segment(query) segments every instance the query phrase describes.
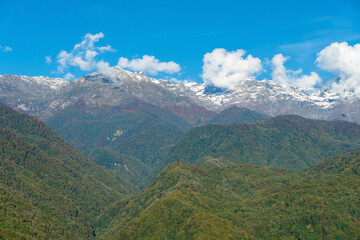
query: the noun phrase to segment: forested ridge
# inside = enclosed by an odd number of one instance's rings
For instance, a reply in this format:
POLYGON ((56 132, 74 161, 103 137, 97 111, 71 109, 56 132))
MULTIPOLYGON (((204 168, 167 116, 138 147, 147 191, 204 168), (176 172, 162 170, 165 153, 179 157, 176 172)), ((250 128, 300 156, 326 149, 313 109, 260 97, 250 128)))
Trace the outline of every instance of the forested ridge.
POLYGON ((97 165, 85 157, 58 136, 55 132, 40 121, 28 115, 19 113, 1 105, 0 110, 0 183, 1 192, 0 197, 0 239, 82 239, 92 237, 96 235, 92 225, 94 217, 104 208, 110 204, 132 193, 134 189, 129 182, 97 165))
POLYGON ((101 234, 100 239, 282 239, 358 239, 360 235, 359 221, 360 213, 360 179, 359 175, 360 151, 356 151, 342 156, 331 158, 307 170, 289 171, 250 165, 240 165, 228 167, 216 167, 205 170, 187 163, 175 163, 166 168, 146 189, 130 200, 121 201, 113 205, 100 217, 96 226, 101 234))
POLYGON ((280 116, 247 123, 237 123, 229 125, 221 124, 211 124, 193 128, 186 133, 177 143, 169 153, 161 166, 166 167, 169 163, 176 162, 186 162, 197 165, 197 161, 202 162, 204 157, 210 157, 214 159, 221 158, 225 164, 242 164, 247 163, 256 165, 287 169, 291 170, 302 169, 306 169, 329 157, 345 153, 349 151, 359 149, 360 145, 360 126, 354 123, 343 121, 329 121, 313 120, 293 115, 280 116))
POLYGON ((360 156, 359 145, 360 127, 356 124, 340 121, 317 121, 294 116, 284 116, 262 119, 251 123, 213 124, 192 128, 180 138, 181 131, 168 127, 153 118, 144 118, 126 131, 117 131, 112 134, 111 143, 91 151, 91 147, 82 150, 105 165, 110 171, 98 165, 71 146, 41 121, 1 105, 0 114, 0 238, 9 239, 233 239, 360 239, 359 219, 360 215, 360 181, 359 172, 360 156), (181 139, 175 144, 170 144, 162 157, 157 160, 156 155, 162 151, 161 147, 175 134, 171 131, 180 131, 174 135, 181 139), (116 142, 130 138, 129 144, 140 143, 145 151, 133 152, 136 146, 130 147, 116 142), (159 173, 149 184, 142 177, 150 175, 156 166, 159 173), (129 167, 131 171, 114 171, 114 162, 129 167), (158 133, 165 142, 157 143, 158 133), (129 183, 134 181, 143 191, 129 183), (148 151, 152 146, 159 149, 148 151))

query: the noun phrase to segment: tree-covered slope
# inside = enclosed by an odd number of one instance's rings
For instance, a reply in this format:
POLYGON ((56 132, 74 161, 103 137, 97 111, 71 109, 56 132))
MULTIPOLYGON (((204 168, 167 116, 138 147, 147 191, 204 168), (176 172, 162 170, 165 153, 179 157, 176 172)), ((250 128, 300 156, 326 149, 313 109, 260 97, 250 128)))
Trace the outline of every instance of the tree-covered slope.
POLYGON ((111 106, 111 105, 92 106, 80 99, 74 105, 66 108, 50 118, 44 121, 75 147, 82 150, 86 150, 98 147, 107 146, 124 133, 130 131, 135 126, 146 119, 150 119, 155 122, 176 130, 180 132, 185 132, 193 126, 180 117, 171 113, 156 107, 150 104, 147 104, 137 100, 130 100, 120 105, 111 106))
POLYGON ((126 197, 134 191, 131 184, 88 159, 73 148, 42 122, 28 115, 14 111, 0 104, 0 239, 81 239, 94 237, 96 234, 92 226, 94 217, 100 213, 102 209, 114 202, 126 197))
POLYGON ((360 126, 356 124, 343 121, 326 121, 306 119, 298 116, 278 116, 280 117, 271 118, 249 123, 241 123, 230 125, 211 124, 194 128, 187 132, 178 142, 165 159, 162 167, 166 167, 169 163, 178 161, 195 164, 201 158, 209 156, 215 159, 221 157, 227 161, 236 164, 248 163, 256 165, 290 169, 305 169, 317 163, 323 159, 334 155, 341 154, 360 147, 360 126))
POLYGON ((204 170, 186 163, 174 163, 167 168, 154 180, 150 186, 136 196, 129 200, 119 202, 111 206, 98 220, 96 227, 99 234, 99 239, 356 239, 360 238, 360 228, 359 224, 360 212, 360 166, 360 150, 319 164, 306 171, 289 171, 249 165, 241 165, 221 168, 217 167, 204 170))
POLYGON ((177 141, 192 125, 180 117, 167 111, 146 103, 136 100, 128 100, 121 105, 110 106, 112 105, 91 106, 80 99, 75 105, 66 108, 62 111, 58 112, 52 117, 46 120, 46 123, 73 146, 81 151, 87 156, 99 164, 117 172, 122 176, 126 176, 134 184, 141 187, 152 172, 155 162, 162 160, 170 148, 174 146, 177 141))
POLYGON ((221 112, 209 121, 207 123, 231 124, 232 124, 240 122, 249 122, 263 119, 264 118, 268 117, 267 115, 253 111, 250 110, 246 108, 236 107, 237 106, 233 106, 231 107, 226 109, 221 112))

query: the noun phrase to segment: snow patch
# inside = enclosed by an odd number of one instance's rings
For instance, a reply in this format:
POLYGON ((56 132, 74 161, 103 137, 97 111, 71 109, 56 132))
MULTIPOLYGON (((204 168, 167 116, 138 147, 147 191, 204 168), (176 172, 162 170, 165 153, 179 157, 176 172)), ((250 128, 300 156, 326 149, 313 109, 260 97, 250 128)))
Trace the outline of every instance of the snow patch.
POLYGON ((23 110, 24 111, 28 111, 28 108, 24 105, 26 104, 21 104, 17 106, 17 108, 23 110))

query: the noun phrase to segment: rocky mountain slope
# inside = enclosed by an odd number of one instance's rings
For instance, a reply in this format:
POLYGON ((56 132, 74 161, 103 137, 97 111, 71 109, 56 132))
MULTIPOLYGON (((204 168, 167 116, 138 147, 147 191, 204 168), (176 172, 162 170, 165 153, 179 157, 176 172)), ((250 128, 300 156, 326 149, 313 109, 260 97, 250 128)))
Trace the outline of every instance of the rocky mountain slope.
POLYGON ((110 74, 92 73, 70 82, 60 79, 52 79, 44 77, 32 77, 8 75, 0 76, 0 100, 15 108, 45 119, 82 99, 88 106, 105 105, 115 106, 134 99, 148 103, 175 114, 196 125, 203 123, 215 116, 216 113, 232 106, 244 107, 270 116, 289 114, 294 114, 309 118, 329 120, 348 120, 360 123, 359 98, 350 93, 342 97, 324 90, 314 93, 306 93, 289 86, 283 86, 269 80, 243 80, 236 90, 230 91, 218 89, 195 82, 180 82, 176 83, 166 80, 151 78, 143 73, 131 72, 114 66, 110 74))

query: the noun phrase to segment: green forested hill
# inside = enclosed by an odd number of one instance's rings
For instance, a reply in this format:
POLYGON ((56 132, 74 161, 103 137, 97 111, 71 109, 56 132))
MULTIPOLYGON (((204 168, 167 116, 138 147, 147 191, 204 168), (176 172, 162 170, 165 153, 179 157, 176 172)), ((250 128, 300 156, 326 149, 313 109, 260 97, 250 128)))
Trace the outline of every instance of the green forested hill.
MULTIPOLYGON (((169 151, 186 132, 194 126, 179 116, 166 110, 157 107, 148 103, 133 99, 125 99, 121 105, 100 104, 98 105, 87 104, 85 100, 79 99, 75 104, 57 112, 51 117, 45 120, 58 134, 66 140, 73 146, 84 153, 88 157, 97 163, 123 176, 138 188, 142 188, 149 183, 149 179, 153 179, 159 165, 162 165, 164 159, 167 155, 169 151)), ((260 119, 265 117, 265 115, 242 108, 233 107, 220 113, 211 120, 211 122, 229 123, 250 121, 260 119)))
MULTIPOLYGON (((25 114, 21 114, 0 104, 0 239, 86 239, 95 237, 99 239, 360 239, 360 150, 319 162, 329 156, 335 156, 359 147, 360 129, 358 125, 341 121, 331 122, 310 120, 295 116, 284 116, 266 119, 252 123, 227 125, 212 124, 192 129, 179 141, 165 162, 160 161, 173 144, 173 136, 183 131, 162 123, 154 118, 138 118, 138 122, 127 129, 109 128, 109 143, 81 149, 110 169, 123 168, 119 172, 128 179, 136 179, 136 184, 146 186, 142 179, 153 171, 153 166, 180 161, 165 168, 148 187, 135 195, 132 184, 115 174, 99 166, 73 148, 43 123, 25 114), (293 169, 303 169, 295 171, 254 165, 263 165, 293 169), (160 142, 156 135, 163 136, 160 142)), ((95 129, 109 126, 95 124, 91 137, 96 138, 95 129)), ((82 124, 85 129, 89 129, 95 121, 82 124)), ((109 121, 116 121, 116 115, 108 115, 109 121)), ((82 126, 80 121, 72 127, 78 126, 82 126)), ((125 113, 122 108, 119 113, 125 113)))
POLYGON ((99 164, 117 172, 122 176, 126 176, 133 183, 138 186, 144 186, 144 181, 151 173, 155 163, 159 161, 163 158, 170 148, 174 146, 177 141, 192 125, 180 117, 176 115, 164 110, 137 100, 132 100, 120 105, 115 106, 105 105, 93 107, 87 105, 80 100, 74 105, 67 108, 46 120, 46 123, 73 146, 81 151, 90 158, 99 164))
POLYGON ((154 180, 150 186, 130 200, 121 201, 111 206, 98 220, 96 227, 100 239, 360 239, 360 227, 359 223, 360 215, 360 150, 343 156, 330 159, 313 167, 306 171, 289 171, 249 165, 241 165, 229 167, 217 167, 206 170, 201 169, 186 163, 175 163, 168 167, 154 180))
POLYGON ((63 140, 51 129, 41 122, 28 115, 14 111, 0 104, 0 239, 82 239, 92 237, 96 235, 92 225, 95 216, 99 214, 105 207, 114 202, 126 197, 134 191, 130 183, 96 164, 82 155, 63 140))
POLYGON ((166 167, 169 163, 178 161, 196 164, 203 161, 203 157, 210 157, 216 159, 220 157, 224 159, 227 164, 231 163, 236 164, 248 163, 256 165, 290 169, 305 169, 328 157, 344 153, 360 147, 360 126, 356 124, 342 121, 324 121, 307 119, 297 116, 281 116, 248 123, 240 123, 229 125, 211 124, 194 128, 187 132, 178 142, 165 159, 162 167, 166 167))
POLYGON ((233 106, 231 107, 226 109, 221 112, 209 121, 207 123, 231 124, 232 124, 240 122, 249 122, 262 119, 268 117, 267 115, 263 114, 254 111, 248 110, 250 109, 239 107, 233 106))

